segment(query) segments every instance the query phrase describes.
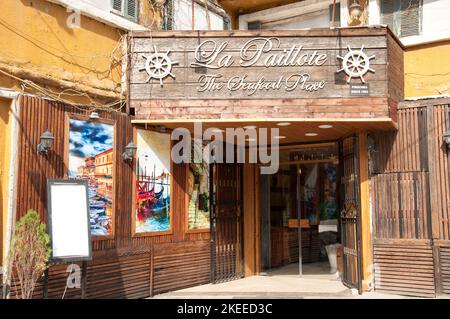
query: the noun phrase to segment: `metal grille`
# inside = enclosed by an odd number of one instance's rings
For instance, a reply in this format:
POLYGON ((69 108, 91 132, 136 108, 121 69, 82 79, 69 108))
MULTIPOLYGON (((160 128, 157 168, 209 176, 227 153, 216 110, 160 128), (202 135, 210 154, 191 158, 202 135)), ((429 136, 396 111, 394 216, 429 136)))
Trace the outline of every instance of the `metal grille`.
POLYGON ((242 278, 244 274, 243 253, 242 244, 243 240, 242 215, 242 165, 234 164, 215 164, 211 166, 210 182, 211 192, 211 262, 211 278, 213 283, 218 283, 232 280, 242 278))
POLYGON ((362 292, 361 279, 360 237, 360 223, 359 219, 360 213, 359 186, 359 178, 357 173, 359 170, 358 160, 357 137, 353 136, 345 139, 340 143, 340 153, 341 187, 343 202, 343 206, 341 212, 341 235, 343 250, 343 283, 352 288, 357 288, 360 293, 362 292))

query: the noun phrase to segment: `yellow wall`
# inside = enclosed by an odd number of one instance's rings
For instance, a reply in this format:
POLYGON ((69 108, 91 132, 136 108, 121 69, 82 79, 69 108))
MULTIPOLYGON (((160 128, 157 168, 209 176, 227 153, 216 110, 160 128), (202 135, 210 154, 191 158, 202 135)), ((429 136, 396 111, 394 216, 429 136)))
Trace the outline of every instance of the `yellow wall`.
POLYGON ((405 70, 405 97, 436 96, 434 95, 450 94, 450 41, 446 41, 438 43, 425 45, 409 48, 405 52, 404 56, 405 70))
POLYGON ((11 113, 10 108, 11 104, 11 100, 3 99, 0 98, 0 232, 0 265, 2 264, 4 255, 3 253, 5 248, 4 241, 6 237, 6 220, 7 214, 6 214, 8 202, 7 200, 8 196, 9 171, 10 145, 10 133, 11 113))
MULTIPOLYGON (((120 92, 121 70, 121 47, 118 48, 115 55, 112 51, 117 47, 121 32, 115 28, 81 15, 81 28, 75 29, 67 27, 67 19, 70 14, 65 8, 43 0, 2 0, 0 5, 0 68, 10 65, 23 68, 36 73, 49 75, 53 78, 67 80, 87 85, 91 87, 106 90, 120 92)), ((9 79, 4 74, 0 74, 0 87, 20 88, 16 82, 9 79)), ((70 99, 69 95, 63 96, 70 99)))

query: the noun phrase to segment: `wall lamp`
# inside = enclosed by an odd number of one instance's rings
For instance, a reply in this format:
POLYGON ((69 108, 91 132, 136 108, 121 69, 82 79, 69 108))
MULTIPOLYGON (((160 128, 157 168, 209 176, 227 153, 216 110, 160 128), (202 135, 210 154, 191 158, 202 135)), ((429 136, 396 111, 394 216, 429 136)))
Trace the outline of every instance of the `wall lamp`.
POLYGON ((349 8, 350 14, 352 17, 359 18, 361 17, 363 9, 359 3, 354 0, 352 4, 351 4, 349 8))
POLYGON ((130 143, 126 146, 122 155, 124 160, 127 161, 131 162, 136 155, 137 151, 137 147, 131 140, 130 143))
POLYGON ((447 147, 447 149, 449 149, 450 151, 450 129, 449 129, 444 133, 443 138, 443 139, 447 147))
POLYGON ((40 142, 37 146, 37 151, 40 155, 41 154, 47 155, 53 144, 54 139, 55 139, 51 132, 50 132, 47 130, 42 134, 40 138, 40 142))

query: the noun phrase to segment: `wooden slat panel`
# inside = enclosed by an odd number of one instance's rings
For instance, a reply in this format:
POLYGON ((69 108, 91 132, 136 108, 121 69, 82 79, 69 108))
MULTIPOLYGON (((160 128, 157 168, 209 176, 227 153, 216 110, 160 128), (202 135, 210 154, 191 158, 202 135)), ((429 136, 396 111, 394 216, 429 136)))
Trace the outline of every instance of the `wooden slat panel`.
POLYGON ((419 108, 405 108, 399 109, 397 115, 398 131, 382 132, 375 132, 371 134, 373 138, 376 149, 371 153, 373 164, 372 174, 401 172, 426 171, 428 168, 428 161, 426 144, 428 135, 426 122, 427 120, 425 107, 419 108))
POLYGON ((440 273, 441 277, 440 279, 440 283, 442 286, 441 291, 446 294, 450 294, 450 247, 446 247, 442 246, 443 247, 439 247, 439 252, 440 258, 439 262, 440 266, 440 273))
POLYGON ((157 294, 184 288, 197 285, 210 283, 210 249, 209 244, 205 243, 189 249, 187 248, 180 249, 176 244, 172 244, 165 249, 155 252, 153 259, 154 267, 154 271, 152 275, 152 290, 153 294, 157 294))
POLYGON ((86 298, 142 298, 150 296, 150 254, 139 254, 137 255, 125 256, 101 261, 97 263, 95 262, 89 263, 87 270, 87 275, 86 298))
POLYGON ((377 291, 403 295, 419 296, 424 297, 434 297, 435 293, 434 266, 434 262, 432 249, 430 245, 394 244, 381 244, 375 243, 374 248, 375 288, 377 291))
POLYGON ((287 97, 283 99, 214 100, 206 99, 186 100, 182 98, 175 100, 160 100, 154 99, 134 100, 130 101, 130 107, 136 108, 136 120, 159 120, 204 119, 215 120, 219 119, 228 120, 245 118, 250 119, 273 118, 306 118, 329 119, 357 119, 361 118, 370 119, 382 118, 389 119, 388 99, 383 97, 366 98, 336 99, 323 98, 311 99, 291 99, 287 97))
POLYGON ((376 227, 375 238, 380 239, 384 238, 391 239, 428 239, 431 235, 428 225, 428 219, 430 212, 427 205, 428 187, 428 172, 407 172, 403 173, 397 173, 379 174, 372 177, 372 192, 374 203, 374 211, 376 227))

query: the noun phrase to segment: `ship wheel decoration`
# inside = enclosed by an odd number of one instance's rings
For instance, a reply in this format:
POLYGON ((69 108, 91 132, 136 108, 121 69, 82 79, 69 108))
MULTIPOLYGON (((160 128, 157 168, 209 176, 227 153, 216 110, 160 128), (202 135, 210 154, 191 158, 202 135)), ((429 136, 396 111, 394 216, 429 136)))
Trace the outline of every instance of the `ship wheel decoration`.
POLYGON ((364 46, 362 46, 360 50, 352 50, 350 46, 347 46, 349 52, 343 57, 337 56, 338 59, 342 60, 342 68, 337 71, 339 72, 344 71, 348 76, 347 84, 348 82, 349 84, 352 78, 360 78, 363 84, 365 83, 364 79, 364 75, 369 71, 374 73, 376 71, 370 67, 370 60, 374 59, 375 55, 369 56, 364 52, 364 46))
POLYGON ((139 69, 139 71, 146 71, 149 77, 146 82, 148 82, 152 79, 160 80, 160 85, 163 86, 163 79, 169 76, 175 79, 175 76, 171 73, 173 66, 179 63, 179 62, 171 60, 169 56, 170 52, 170 48, 166 53, 158 52, 156 46, 154 46, 154 53, 149 56, 143 56, 146 60, 145 64, 143 68, 139 69))

